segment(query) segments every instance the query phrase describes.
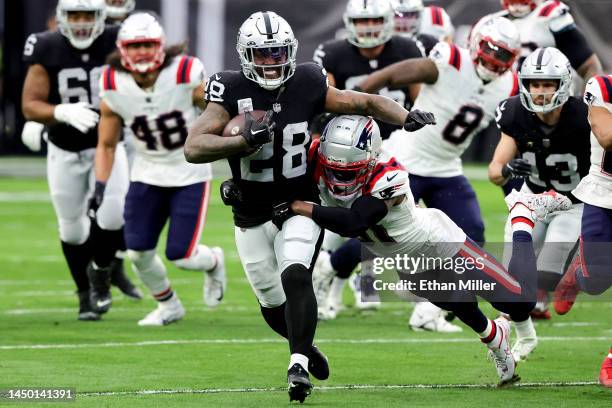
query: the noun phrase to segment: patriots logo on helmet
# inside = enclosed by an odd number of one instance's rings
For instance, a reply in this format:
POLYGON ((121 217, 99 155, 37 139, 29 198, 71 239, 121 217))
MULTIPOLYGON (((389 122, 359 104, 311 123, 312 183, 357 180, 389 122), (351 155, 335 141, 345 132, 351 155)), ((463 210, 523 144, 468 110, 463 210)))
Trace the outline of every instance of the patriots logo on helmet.
POLYGON ((373 120, 369 119, 364 128, 362 132, 356 145, 357 148, 365 151, 371 145, 371 141, 373 124, 373 120))
POLYGON ((594 102, 595 98, 595 96, 591 93, 587 91, 584 96, 584 99, 586 103, 590 105, 594 102))

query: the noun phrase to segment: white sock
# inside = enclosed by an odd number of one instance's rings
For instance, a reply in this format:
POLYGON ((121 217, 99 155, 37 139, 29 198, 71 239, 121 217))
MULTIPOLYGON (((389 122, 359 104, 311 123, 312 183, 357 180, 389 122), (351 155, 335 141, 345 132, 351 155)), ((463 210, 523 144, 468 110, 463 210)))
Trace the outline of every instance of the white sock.
POLYGON ((483 343, 487 344, 488 348, 491 345, 497 345, 501 337, 502 331, 493 320, 488 319, 487 328, 482 332, 478 334, 480 338, 483 343))
POLYGON ((295 353, 291 355, 289 366, 288 368, 291 368, 295 363, 300 364, 305 371, 308 372, 308 363, 309 359, 305 355, 297 353, 295 353))
POLYGON ((329 294, 328 296, 332 299, 333 299, 339 303, 342 303, 342 296, 344 288, 345 285, 348 279, 338 278, 340 277, 334 277, 331 284, 329 294))
POLYGON ((192 254, 189 258, 185 258, 172 261, 176 266, 182 269, 190 270, 205 271, 205 272, 210 271, 216 266, 217 260, 215 255, 210 248, 205 245, 198 245, 198 246, 194 254, 192 254))
POLYGON ((514 322, 516 329, 517 339, 533 338, 537 338, 537 333, 536 335, 535 327, 530 316, 528 319, 522 322, 514 322))
POLYGON ((128 253, 134 270, 141 280, 151 293, 154 296, 167 292, 170 288, 170 283, 167 276, 167 270, 160 257, 156 254, 155 250, 141 251, 134 251, 130 250, 128 253))
POLYGON ((512 228, 512 232, 521 231, 525 231, 532 234, 535 223, 532 212, 529 208, 522 204, 518 203, 510 212, 512 228))

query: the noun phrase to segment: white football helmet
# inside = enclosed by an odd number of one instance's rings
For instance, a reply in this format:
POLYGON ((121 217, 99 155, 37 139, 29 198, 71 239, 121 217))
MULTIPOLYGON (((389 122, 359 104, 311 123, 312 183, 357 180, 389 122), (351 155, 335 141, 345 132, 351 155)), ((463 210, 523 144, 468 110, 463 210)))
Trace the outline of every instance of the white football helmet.
POLYGON ((349 0, 343 18, 344 23, 349 34, 347 40, 352 44, 361 48, 372 48, 385 43, 390 39, 393 33, 394 25, 394 12, 389 0, 349 0), (360 20, 366 20, 368 19, 379 19, 380 23, 371 25, 369 24, 354 24, 360 20))
POLYGON ((568 100, 571 93, 572 76, 571 69, 571 64, 565 55, 558 49, 551 47, 537 49, 527 56, 523 63, 519 74, 520 98, 524 107, 530 111, 535 112, 548 112, 562 105, 568 100), (534 102, 533 97, 543 94, 531 94, 529 88, 529 81, 536 79, 552 79, 558 82, 557 90, 553 94, 549 103, 541 105, 534 102))
POLYGON ((137 13, 131 15, 122 23, 118 34, 116 43, 121 55, 121 63, 124 68, 129 71, 143 73, 153 71, 163 64, 165 57, 165 37, 164 30, 155 17, 148 13, 137 13), (141 58, 130 58, 128 51, 128 45, 135 43, 155 43, 155 50, 153 54, 145 55, 141 58))
POLYGON ((268 11, 254 13, 243 23, 239 29, 236 48, 239 55, 243 74, 249 79, 257 83, 265 89, 270 90, 276 89, 294 75, 296 67, 296 58, 298 43, 290 26, 285 19, 273 12, 268 11), (256 63, 256 59, 264 59, 273 60, 271 64, 256 63))
POLYGON ((72 46, 78 49, 85 49, 89 47, 100 34, 104 31, 106 15, 106 5, 105 0, 59 0, 56 9, 56 17, 57 23, 60 33, 68 39, 72 46), (94 14, 94 21, 85 23, 79 22, 70 22, 68 17, 70 12, 88 12, 94 14))
POLYGON ((134 10, 135 6, 135 0, 106 0, 107 8, 107 17, 114 19, 121 19, 126 18, 128 14, 134 10))
POLYGON ((422 0, 392 0, 391 3, 395 14, 394 21, 394 29, 397 34, 410 37, 415 36, 418 32, 420 28, 424 6, 422 0))
POLYGON ((323 179, 331 194, 339 200, 350 200, 358 194, 363 186, 369 179, 381 151, 382 141, 378 125, 371 117, 355 115, 341 115, 332 119, 327 125, 321 136, 318 158, 323 168, 323 179))
POLYGON ((509 20, 503 17, 494 17, 483 21, 476 26, 471 34, 469 45, 471 57, 474 62, 479 77, 484 81, 491 81, 497 78, 507 71, 513 64, 520 51, 520 37, 519 32, 515 25, 509 20))
POLYGON ((514 17, 519 18, 524 17, 533 11, 538 5, 545 0, 500 0, 503 9, 505 9, 514 17))

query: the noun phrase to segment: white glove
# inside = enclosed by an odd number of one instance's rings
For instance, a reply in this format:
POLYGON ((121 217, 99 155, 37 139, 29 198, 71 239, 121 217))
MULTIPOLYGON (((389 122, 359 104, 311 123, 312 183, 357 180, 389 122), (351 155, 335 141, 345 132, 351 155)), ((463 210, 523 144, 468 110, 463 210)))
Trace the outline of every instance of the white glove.
POLYGON ((54 117, 57 121, 65 123, 72 126, 83 133, 87 133, 91 128, 95 127, 99 119, 99 114, 91 109, 91 105, 86 102, 79 102, 77 103, 56 105, 54 112, 54 117))
POLYGON ((31 151, 36 152, 41 151, 41 141, 43 137, 44 125, 37 122, 31 121, 27 121, 24 125, 21 136, 23 144, 28 147, 31 151))

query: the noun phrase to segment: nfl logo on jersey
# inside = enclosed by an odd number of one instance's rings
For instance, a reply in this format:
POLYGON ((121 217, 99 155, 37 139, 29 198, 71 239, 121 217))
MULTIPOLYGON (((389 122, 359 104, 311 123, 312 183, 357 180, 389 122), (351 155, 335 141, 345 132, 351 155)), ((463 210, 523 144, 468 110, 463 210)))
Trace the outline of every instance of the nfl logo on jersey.
POLYGON ((280 103, 274 103, 273 106, 273 110, 276 114, 277 113, 281 112, 282 108, 280 103))

